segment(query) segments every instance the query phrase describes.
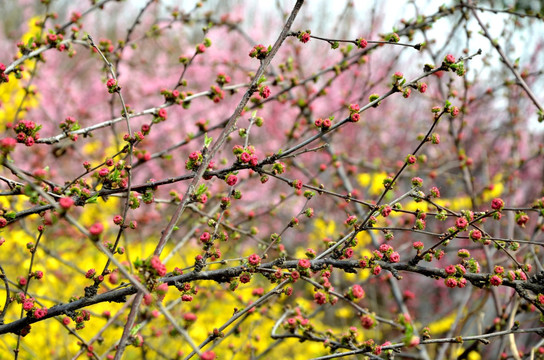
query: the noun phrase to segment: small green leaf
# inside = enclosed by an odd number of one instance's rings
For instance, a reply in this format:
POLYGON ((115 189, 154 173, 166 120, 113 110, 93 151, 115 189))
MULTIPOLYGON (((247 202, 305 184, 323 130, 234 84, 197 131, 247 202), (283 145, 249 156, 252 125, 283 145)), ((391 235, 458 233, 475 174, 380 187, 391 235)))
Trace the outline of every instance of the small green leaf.
POLYGON ((201 195, 207 191, 208 187, 204 184, 200 184, 198 188, 195 193, 197 196, 201 195))
POLYGON ((131 329, 130 334, 132 335, 130 336, 135 336, 143 326, 143 324, 141 323, 136 325, 131 329))
POLYGON ((211 143, 213 140, 213 138, 207 136, 207 133, 205 133, 205 140, 204 147, 207 148, 208 148, 211 143))
POLYGON ((92 203, 97 203, 98 195, 99 194, 96 194, 94 195, 88 199, 86 201, 87 204, 92 203))

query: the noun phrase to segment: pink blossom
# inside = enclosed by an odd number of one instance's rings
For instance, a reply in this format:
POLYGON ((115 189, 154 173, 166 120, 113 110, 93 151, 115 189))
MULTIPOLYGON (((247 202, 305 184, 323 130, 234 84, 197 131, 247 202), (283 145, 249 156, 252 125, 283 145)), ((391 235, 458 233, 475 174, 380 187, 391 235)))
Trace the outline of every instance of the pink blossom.
POLYGON ((216 354, 212 351, 206 351, 200 355, 200 359, 203 360, 214 360, 216 358, 216 354))
POLYGON ((162 108, 160 109, 159 109, 157 114, 160 118, 165 119, 167 119, 167 113, 166 109, 162 108))
POLYGON ((468 221, 463 217, 459 217, 461 218, 457 218, 455 226, 460 230, 464 230, 468 225, 468 221))
POLYGON ((13 138, 9 137, 5 138, 3 138, 0 142, 0 150, 1 148, 2 152, 7 153, 13 150, 15 147, 17 143, 17 140, 13 138))
POLYGON ((455 288, 458 284, 456 279, 452 277, 449 277, 445 279, 445 284, 446 286, 451 288, 455 288))
POLYGON ((98 222, 94 224, 89 228, 89 230, 90 234, 94 236, 100 235, 104 230, 104 227, 102 223, 98 222))
POLYGON ((260 264, 261 262, 261 258, 260 256, 256 254, 253 254, 249 256, 248 260, 249 264, 256 266, 260 264))
POLYGON ((455 63, 455 58, 452 54, 448 54, 444 59, 445 62, 451 64, 455 63))
POLYGON ((250 153, 249 155, 247 152, 243 152, 240 156, 240 160, 244 163, 248 163, 251 159, 250 153))
POLYGON ((393 263, 398 263, 400 260, 400 256, 398 252, 394 252, 389 255, 389 260, 393 263))
POLYGON ((379 246, 379 251, 382 253, 386 253, 391 250, 392 250, 392 247, 388 244, 384 243, 379 246))
POLYGON ((427 90, 427 84, 423 82, 422 83, 418 83, 418 91, 421 93, 425 93, 427 90))
POLYGON ((456 269, 454 265, 448 265, 445 269, 445 270, 448 275, 452 275, 456 273, 457 270, 456 269))
POLYGON ((381 215, 384 217, 388 217, 390 214, 392 210, 392 209, 389 205, 385 205, 387 206, 384 206, 381 212, 381 215))
POLYGON ((201 242, 206 243, 210 241, 211 237, 210 233, 209 232, 205 232, 201 234, 200 239, 201 242))
POLYGON ((491 206, 493 210, 498 210, 498 211, 502 210, 504 206, 504 202, 503 200, 499 198, 496 198, 492 200, 491 206))
POLYGON ((26 311, 28 311, 32 309, 34 305, 34 299, 32 298, 28 298, 30 299, 26 299, 23 303, 23 309, 26 311))
POLYGON ((365 296, 365 292, 361 286, 356 284, 357 285, 353 285, 350 290, 351 293, 355 299, 360 299, 364 297, 365 296))
POLYGON ((353 122, 358 122, 360 119, 360 115, 359 113, 355 113, 350 115, 350 120, 353 122))
POLYGON ((34 312, 34 316, 36 319, 40 319, 46 316, 48 312, 48 310, 47 308, 44 308, 40 309, 36 309, 34 312))
POLYGON ((326 303, 327 301, 326 295, 322 292, 319 291, 314 294, 314 299, 317 304, 322 305, 326 303))
POLYGON ((368 44, 367 40, 364 39, 364 38, 360 38, 356 40, 357 46, 360 48, 366 48, 368 44))
POLYGON ((232 175, 232 174, 227 177, 226 182, 229 186, 234 186, 237 182, 238 180, 236 175, 232 175))
POLYGON ((369 315, 364 315, 360 317, 362 327, 366 329, 370 329, 374 326, 375 322, 373 318, 369 315))
POLYGON ((64 197, 59 200, 59 205, 64 209, 68 209, 74 204, 74 200, 72 198, 68 197, 64 197))
POLYGON ((158 256, 154 255, 151 259, 150 262, 150 266, 156 271, 158 275, 162 277, 166 275, 166 266, 163 264, 158 256))
POLYGON ((501 277, 497 275, 492 275, 490 279, 490 284, 494 286, 498 286, 502 284, 502 279, 501 277))

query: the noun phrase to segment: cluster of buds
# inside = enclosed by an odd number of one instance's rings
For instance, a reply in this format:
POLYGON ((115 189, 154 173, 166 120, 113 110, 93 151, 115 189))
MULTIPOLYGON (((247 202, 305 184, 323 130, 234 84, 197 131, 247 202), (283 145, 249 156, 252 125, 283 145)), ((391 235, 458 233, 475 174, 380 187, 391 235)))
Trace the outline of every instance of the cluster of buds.
MULTIPOLYGON (((181 297, 182 301, 187 302, 189 302, 193 300, 193 295, 195 295, 198 293, 198 289, 195 287, 190 283, 183 283, 181 284, 176 284, 176 288, 181 292, 181 297)), ((201 255, 196 256, 201 258, 201 255)))
POLYGON ((48 312, 48 308, 38 308, 35 303, 35 299, 31 297, 26 297, 24 293, 22 292, 15 295, 14 299, 17 303, 22 304, 23 310, 27 312, 27 315, 36 319, 40 319, 46 316, 48 312))
POLYGON ((152 287, 149 288, 154 288, 156 284, 156 278, 165 276, 167 271, 165 266, 157 255, 153 255, 153 256, 143 261, 138 259, 134 263, 135 267, 138 268, 141 275, 146 283, 152 287))
POLYGON ((329 129, 332 125, 332 121, 334 120, 334 116, 331 116, 331 117, 324 119, 319 118, 314 121, 314 125, 318 128, 319 128, 323 131, 325 131, 329 129))
POLYGON ((141 141, 145 138, 144 134, 140 131, 136 132, 131 136, 129 133, 124 134, 123 136, 123 140, 128 142, 131 143, 135 143, 141 141))
POLYGON ((157 123, 165 121, 167 118, 167 112, 165 108, 160 108, 154 115, 153 119, 153 123, 157 123))
MULTIPOLYGON (((76 311, 71 315, 70 315, 73 320, 75 321, 76 325, 76 330, 80 330, 84 328, 85 328, 85 326, 84 322, 89 321, 91 317, 91 313, 89 311, 85 310, 76 311)), ((62 322, 66 325, 68 325, 70 321, 69 320, 70 318, 64 318, 62 322)))
POLYGON ((222 87, 226 84, 227 84, 231 82, 231 77, 222 72, 220 72, 217 74, 216 83, 221 87, 222 87))
POLYGON ((117 80, 113 79, 114 78, 109 78, 106 83, 108 90, 108 92, 112 94, 116 92, 119 92, 121 88, 120 87, 118 84, 117 80))
POLYGON ((396 33, 391 33, 384 36, 384 40, 388 42, 397 43, 400 41, 400 38, 398 34, 396 33))
POLYGON ((444 281, 445 285, 450 288, 456 288, 454 287, 465 288, 467 281, 463 276, 466 274, 466 270, 464 266, 460 264, 455 265, 448 265, 445 269, 447 276, 444 281))
POLYGON ((196 50, 196 54, 201 54, 205 52, 207 47, 208 49, 212 44, 211 40, 209 38, 205 38, 203 42, 204 43, 197 44, 196 47, 195 52, 196 50))
POLYGON ((199 151, 195 151, 190 154, 188 160, 186 160, 185 166, 187 170, 196 171, 202 163, 203 159, 203 154, 199 151))
POLYGON ((23 143, 27 146, 31 146, 34 145, 35 141, 39 139, 39 135, 38 131, 41 129, 42 125, 37 125, 32 121, 24 120, 20 120, 13 128, 16 134, 16 139, 18 143, 23 143))
POLYGON ((527 280, 527 276, 524 270, 522 269, 517 269, 515 270, 509 270, 506 275, 506 276, 510 281, 519 280, 525 281, 527 280))
POLYGON ((500 198, 495 198, 492 200, 491 207, 492 209, 496 211, 496 212, 493 213, 493 218, 496 220, 500 220, 502 216, 502 214, 501 212, 505 205, 504 201, 500 198))
POLYGON ((207 132, 210 122, 210 120, 206 119, 199 119, 195 124, 200 131, 203 132, 207 132))
POLYGON ((18 48, 22 55, 26 55, 35 50, 39 47, 39 43, 35 41, 30 42, 30 40, 27 44, 21 41, 16 44, 18 48))
POLYGON ((392 81, 393 79, 392 86, 395 87, 402 86, 405 82, 404 76, 402 72, 395 72, 392 76, 392 81))
POLYGON ((5 82, 9 82, 9 78, 7 74, 5 74, 6 66, 2 63, 0 63, 0 84, 5 82))
POLYGON ((283 326, 285 330, 289 331, 290 333, 294 333, 298 329, 302 331, 312 331, 313 327, 309 319, 305 318, 302 314, 298 306, 295 310, 297 314, 295 317, 289 318, 286 321, 283 326))
POLYGON ((388 260, 389 262, 396 263, 400 261, 400 256, 398 252, 395 252, 392 246, 386 243, 384 243, 380 245, 379 250, 378 248, 379 253, 376 252, 375 254, 378 258, 382 259, 384 258, 388 260))
POLYGON ((255 156, 255 148, 252 146, 243 147, 239 145, 235 145, 233 148, 233 154, 237 157, 237 161, 240 163, 244 164, 248 164, 252 166, 257 166, 258 164, 258 158, 256 154, 255 156))
POLYGON ((71 116, 67 116, 64 121, 63 121, 59 124, 59 128, 66 134, 68 134, 70 135, 69 136, 72 141, 76 141, 79 135, 75 134, 70 134, 69 133, 80 129, 80 126, 77 120, 71 116))
POLYGON ((210 88, 210 90, 208 94, 208 98, 212 100, 215 103, 219 103, 223 98, 224 100, 224 92, 221 88, 220 86, 215 85, 211 85, 210 88))
MULTIPOLYGON (((91 191, 92 187, 88 182, 86 179, 80 179, 80 180, 71 186, 67 194, 69 196, 75 196, 80 198, 84 200, 88 199, 91 195, 91 191)), ((84 165, 86 169, 90 169, 90 163, 86 162, 85 161, 84 165)), ((60 188, 56 193, 60 194, 61 193, 60 188)))
POLYGON ((489 281, 490 285, 494 286, 498 286, 502 284, 503 280, 504 272, 504 268, 501 266, 495 266, 494 269, 493 275, 490 276, 489 281))
POLYGON ((358 104, 350 104, 349 107, 350 117, 350 121, 354 122, 358 122, 360 119, 360 108, 358 104))
POLYGON ((122 160, 114 164, 113 159, 107 159, 105 162, 106 167, 103 167, 95 173, 102 182, 104 187, 112 189, 122 188, 126 188, 128 184, 128 173, 125 168, 125 162, 122 160))
POLYGON ((455 72, 458 76, 462 76, 466 74, 466 70, 464 66, 464 62, 460 60, 456 62, 456 60, 454 56, 450 54, 447 54, 444 59, 442 66, 451 70, 455 72))
POLYGON ((64 39, 62 34, 57 34, 50 30, 50 31, 45 37, 45 43, 50 46, 56 48, 60 51, 62 51, 66 48, 61 43, 64 39))
POLYGON ((147 150, 143 149, 144 150, 138 150, 134 151, 134 155, 136 156, 138 160, 143 162, 148 161, 151 159, 151 155, 147 150))
POLYGON ((181 92, 177 90, 173 90, 161 89, 160 94, 164 96, 165 102, 168 102, 178 104, 183 104, 185 107, 184 99, 188 96, 192 95, 192 93, 190 92, 181 92))
POLYGON ((257 44, 259 45, 255 45, 249 53, 250 58, 256 58, 260 60, 264 59, 268 55, 271 50, 272 46, 268 46, 268 48, 261 44, 257 44))
MULTIPOLYGON (((103 38, 99 40, 98 48, 99 48, 101 52, 106 53, 113 53, 114 49, 114 47, 111 40, 103 38)), ((93 48, 93 52, 94 50, 96 53, 96 49, 93 48)))

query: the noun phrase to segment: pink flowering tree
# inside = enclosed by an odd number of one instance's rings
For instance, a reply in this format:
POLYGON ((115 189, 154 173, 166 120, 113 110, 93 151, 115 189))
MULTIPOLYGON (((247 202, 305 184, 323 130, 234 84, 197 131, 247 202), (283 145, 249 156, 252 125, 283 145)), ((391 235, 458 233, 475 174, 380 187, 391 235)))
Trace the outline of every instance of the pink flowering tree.
POLYGON ((30 0, 1 4, 0 57, 0 181, 0 192, 1 352, 19 358, 163 358, 167 359, 264 358, 330 359, 359 354, 370 358, 469 359, 544 359, 544 272, 542 250, 544 242, 544 160, 543 156, 542 39, 529 35, 543 32, 541 9, 466 0, 435 7, 414 2, 406 5, 342 3, 292 1, 274 5, 249 2, 202 2, 188 8, 152 0, 137 3, 107 0, 66 3, 30 0))

